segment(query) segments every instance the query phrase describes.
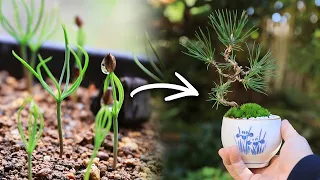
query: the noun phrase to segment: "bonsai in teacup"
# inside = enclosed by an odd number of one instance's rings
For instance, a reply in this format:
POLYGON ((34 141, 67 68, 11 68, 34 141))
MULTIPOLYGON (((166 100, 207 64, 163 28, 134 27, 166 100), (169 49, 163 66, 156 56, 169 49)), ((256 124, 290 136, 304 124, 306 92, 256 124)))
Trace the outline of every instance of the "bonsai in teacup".
POLYGON ((266 109, 257 104, 252 103, 244 104, 240 106, 236 102, 228 100, 226 96, 230 91, 231 83, 242 83, 245 89, 250 89, 264 94, 267 87, 267 83, 265 77, 274 75, 274 71, 276 67, 270 51, 263 55, 261 46, 254 43, 250 47, 247 43, 249 67, 241 67, 236 60, 236 52, 243 51, 242 47, 248 37, 257 30, 254 26, 245 31, 243 31, 248 21, 248 17, 245 10, 239 17, 236 11, 232 12, 226 10, 218 11, 209 16, 210 24, 215 32, 219 40, 226 48, 220 53, 222 61, 217 61, 212 47, 209 29, 207 27, 207 34, 200 29, 196 34, 197 42, 187 41, 181 44, 188 50, 185 54, 205 62, 208 68, 213 67, 218 73, 220 77, 220 82, 216 84, 209 94, 209 100, 214 101, 214 106, 218 107, 220 104, 226 106, 231 106, 231 109, 224 115, 222 124, 221 135, 222 143, 224 147, 234 145, 238 146, 245 164, 250 168, 259 168, 267 166, 270 160, 279 150, 281 143, 281 137, 280 132, 281 120, 279 116, 273 115, 266 109))

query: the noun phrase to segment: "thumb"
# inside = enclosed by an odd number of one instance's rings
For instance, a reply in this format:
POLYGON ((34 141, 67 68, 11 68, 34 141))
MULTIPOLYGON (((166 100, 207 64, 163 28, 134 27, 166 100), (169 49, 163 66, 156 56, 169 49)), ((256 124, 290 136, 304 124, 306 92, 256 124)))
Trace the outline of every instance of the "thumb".
POLYGON ((298 136, 300 136, 297 132, 289 122, 288 120, 283 120, 281 126, 281 135, 284 140, 285 141, 289 140, 291 138, 298 136))

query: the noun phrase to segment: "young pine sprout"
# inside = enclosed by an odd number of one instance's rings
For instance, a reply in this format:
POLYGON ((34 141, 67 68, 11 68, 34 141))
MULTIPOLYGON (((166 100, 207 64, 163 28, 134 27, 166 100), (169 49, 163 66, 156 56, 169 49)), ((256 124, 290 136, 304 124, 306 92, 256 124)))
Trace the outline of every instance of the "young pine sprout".
POLYGON ((94 149, 92 155, 88 164, 84 180, 88 180, 90 176, 91 167, 93 163, 93 159, 95 158, 100 147, 105 138, 110 130, 112 123, 113 123, 114 136, 113 157, 114 161, 113 162, 113 168, 116 169, 117 161, 118 137, 118 116, 124 100, 124 90, 121 82, 117 76, 115 75, 114 71, 116 67, 116 60, 114 56, 108 53, 104 58, 101 63, 101 69, 104 74, 107 74, 107 77, 104 83, 104 92, 101 101, 101 107, 96 116, 94 133, 95 133, 94 145, 94 149), (111 89, 109 87, 111 83, 111 89))
POLYGON ((57 120, 59 137, 60 153, 61 158, 63 154, 63 137, 62 133, 61 110, 61 104, 63 100, 74 92, 80 85, 83 79, 83 77, 87 69, 89 61, 89 57, 86 51, 81 47, 77 46, 82 52, 84 56, 84 65, 82 65, 81 61, 77 54, 71 47, 69 43, 67 32, 64 24, 62 27, 64 32, 66 53, 65 51, 65 59, 61 74, 58 82, 57 81, 46 64, 52 59, 52 57, 46 58, 48 59, 43 59, 39 54, 38 57, 40 62, 35 69, 30 66, 26 61, 26 60, 17 55, 14 51, 12 51, 13 55, 37 78, 40 82, 43 87, 49 92, 49 94, 53 96, 56 101, 57 107, 57 120), (72 53, 79 68, 79 75, 72 85, 70 85, 70 52, 72 53), (54 84, 56 90, 54 90, 44 81, 41 69, 42 67, 54 84), (65 76, 66 82, 63 88, 62 82, 65 76), (66 78, 65 75, 66 73, 66 78))
MULTIPOLYGON (((110 54, 109 54, 107 55, 106 55, 102 62, 101 68, 103 73, 107 74, 106 81, 105 79, 104 86, 104 94, 109 94, 108 90, 110 85, 111 85, 113 104, 112 105, 112 118, 114 134, 114 145, 113 150, 114 158, 113 167, 115 170, 117 162, 118 139, 118 116, 124 100, 124 89, 121 82, 117 76, 115 75, 114 71, 116 67, 116 60, 114 56, 110 54)), ((105 100, 102 104, 103 106, 108 105, 108 103, 112 101, 109 95, 109 98, 104 97, 103 99, 105 100)))
POLYGON ((113 113, 113 104, 112 97, 111 93, 112 93, 110 89, 109 89, 103 94, 105 100, 101 108, 97 114, 96 116, 94 134, 95 132, 94 143, 94 149, 87 167, 84 180, 89 180, 91 169, 93 162, 94 159, 97 155, 97 153, 99 149, 105 138, 109 132, 112 124, 113 119, 115 116, 113 113))
MULTIPOLYGON (((45 40, 49 39, 55 32, 58 22, 57 8, 53 8, 50 12, 45 12, 45 0, 41 0, 40 7, 38 8, 35 7, 35 0, 31 0, 29 6, 26 0, 12 0, 13 9, 14 15, 14 24, 12 24, 8 18, 4 15, 2 8, 3 2, 4 1, 0 0, 0 22, 3 28, 19 43, 20 47, 20 55, 25 61, 30 63, 30 65, 34 70, 36 61, 36 55, 39 49, 45 40), (31 56, 32 57, 28 58, 27 51, 28 46, 31 52, 31 56), (18 4, 22 5, 23 10, 21 11, 18 4), (24 22, 26 21, 25 26, 24 28, 24 22)), ((27 68, 24 67, 24 74, 26 78, 27 82, 27 88, 30 94, 31 93, 32 81, 33 80, 32 73, 29 72, 27 68)))
POLYGON ((218 108, 219 104, 226 106, 239 107, 236 102, 227 100, 226 96, 232 83, 237 82, 242 83, 245 89, 251 89, 260 93, 264 93, 268 83, 265 81, 264 77, 269 76, 273 76, 276 68, 274 61, 275 61, 271 56, 271 52, 269 51, 264 55, 261 54, 262 46, 253 44, 251 48, 247 45, 249 53, 248 59, 249 63, 249 67, 241 67, 236 60, 236 53, 242 50, 242 45, 251 34, 257 30, 254 26, 245 32, 244 29, 248 21, 248 17, 245 11, 243 11, 239 18, 236 11, 231 12, 227 10, 217 11, 209 16, 210 24, 216 33, 220 42, 226 47, 220 54, 223 58, 223 62, 215 60, 214 55, 215 51, 212 47, 211 39, 209 29, 207 28, 207 35, 200 29, 196 34, 197 42, 188 41, 186 44, 182 44, 187 50, 186 54, 194 58, 205 62, 210 67, 214 67, 220 76, 220 82, 215 84, 215 86, 209 94, 210 98, 209 100, 215 101, 214 105, 218 108))
POLYGON ((32 154, 42 134, 44 126, 44 119, 39 107, 37 106, 31 97, 29 97, 24 101, 23 105, 19 108, 18 115, 18 128, 21 138, 26 149, 26 151, 28 155, 28 180, 32 180, 32 154), (28 120, 27 135, 25 135, 22 124, 21 119, 21 113, 27 105, 29 102, 29 107, 28 112, 29 110, 28 120))

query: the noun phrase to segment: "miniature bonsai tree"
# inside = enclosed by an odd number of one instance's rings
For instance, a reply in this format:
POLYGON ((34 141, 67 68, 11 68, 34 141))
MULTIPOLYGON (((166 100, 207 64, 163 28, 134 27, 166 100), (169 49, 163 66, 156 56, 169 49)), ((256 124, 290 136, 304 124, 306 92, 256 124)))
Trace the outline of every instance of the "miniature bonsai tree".
MULTIPOLYGON (((45 40, 49 39, 55 32, 58 22, 57 10, 54 8, 49 12, 45 12, 45 0, 41 0, 39 11, 36 10, 35 5, 35 0, 31 0, 29 6, 26 0, 19 0, 23 7, 24 12, 21 12, 18 5, 17 0, 12 0, 12 4, 14 9, 14 16, 15 26, 7 19, 3 13, 2 8, 3 2, 0 0, 0 22, 3 28, 19 43, 20 47, 20 56, 27 62, 29 62, 30 66, 34 69, 36 65, 36 55, 39 49, 45 40), (26 27, 23 27, 24 15, 26 13, 26 27), (31 54, 30 58, 28 58, 27 48, 29 47, 31 54)), ((26 68, 24 66, 24 73, 26 80, 27 89, 31 94, 31 90, 33 79, 32 73, 26 68)))
POLYGON ((250 89, 265 94, 265 90, 267 86, 267 83, 263 77, 274 75, 274 71, 276 67, 270 51, 263 55, 261 53, 262 49, 261 45, 253 43, 251 48, 247 43, 249 67, 242 67, 236 60, 236 52, 243 51, 242 46, 250 35, 257 30, 254 26, 245 31, 244 29, 248 21, 248 17, 245 11, 243 11, 239 18, 236 11, 219 10, 209 16, 211 26, 214 30, 219 40, 226 48, 219 54, 222 56, 223 62, 215 60, 215 51, 212 47, 211 38, 209 28, 207 28, 207 35, 200 29, 196 34, 197 42, 186 41, 188 42, 186 44, 182 44, 187 50, 186 54, 194 58, 202 61, 206 63, 208 68, 213 67, 218 73, 221 81, 214 86, 209 94, 209 100, 214 101, 214 105, 218 108, 219 104, 232 107, 225 116, 232 117, 246 117, 269 116, 270 114, 267 110, 256 104, 246 104, 239 107, 238 103, 228 100, 226 96, 230 91, 231 84, 237 82, 242 83, 245 89, 250 89))
POLYGON ((84 180, 88 180, 90 175, 91 167, 99 149, 102 143, 110 130, 112 123, 113 123, 114 136, 113 157, 114 159, 113 164, 113 168, 116 169, 117 161, 118 139, 118 116, 124 100, 124 89, 121 82, 117 76, 115 75, 114 71, 116 67, 116 60, 114 56, 110 54, 106 55, 101 64, 101 69, 103 73, 108 74, 104 83, 104 92, 101 101, 101 107, 99 111, 96 116, 95 127, 94 149, 92 155, 88 164, 84 180), (111 90, 109 87, 111 84, 111 90))
POLYGON ((26 149, 26 151, 28 155, 28 180, 32 180, 32 154, 35 149, 38 142, 42 134, 44 126, 44 119, 39 107, 37 106, 31 97, 28 97, 24 102, 22 106, 19 108, 18 113, 18 128, 21 138, 26 149), (28 113, 29 112, 28 118, 27 135, 25 135, 23 127, 21 120, 21 113, 27 105, 28 103, 29 105, 28 113))
POLYGON ((64 32, 65 42, 66 53, 65 51, 65 59, 61 74, 58 82, 57 81, 46 64, 52 59, 52 57, 46 58, 48 59, 44 59, 39 55, 38 55, 40 62, 37 66, 36 70, 29 65, 26 60, 17 55, 14 51, 12 51, 13 55, 37 78, 40 82, 43 87, 47 90, 49 94, 53 96, 56 101, 57 107, 57 120, 59 137, 60 153, 61 158, 63 154, 63 136, 62 132, 61 111, 61 105, 62 101, 74 92, 80 85, 83 79, 83 77, 87 69, 89 61, 89 57, 86 51, 81 47, 77 46, 82 52, 84 56, 84 65, 82 65, 81 61, 76 52, 72 48, 69 44, 68 36, 66 29, 64 25, 62 27, 64 32), (72 85, 69 87, 70 79, 70 53, 72 53, 79 68, 79 75, 72 85), (54 83, 55 89, 54 91, 44 80, 42 75, 41 68, 43 68, 52 82, 54 83), (64 85, 62 83, 64 76, 66 81, 64 85))

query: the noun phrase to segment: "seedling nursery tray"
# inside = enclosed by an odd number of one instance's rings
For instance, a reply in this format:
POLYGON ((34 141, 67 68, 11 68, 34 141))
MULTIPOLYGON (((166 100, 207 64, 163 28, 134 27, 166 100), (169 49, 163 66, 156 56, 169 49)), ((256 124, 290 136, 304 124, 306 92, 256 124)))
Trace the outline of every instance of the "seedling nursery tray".
MULTIPOLYGON (((136 66, 131 52, 128 53, 117 51, 86 48, 90 58, 90 62, 81 86, 77 91, 78 99, 77 103, 69 99, 62 102, 62 119, 64 142, 64 153, 62 158, 59 157, 59 142, 56 117, 56 102, 43 87, 36 80, 32 88, 34 99, 38 104, 44 115, 44 131, 32 156, 32 172, 34 179, 82 179, 89 159, 94 147, 94 123, 95 115, 100 107, 100 100, 102 93, 102 88, 106 75, 101 72, 101 61, 107 53, 113 54, 117 60, 117 67, 115 72, 120 78, 124 86, 125 98, 123 107, 119 115, 119 136, 118 163, 116 169, 112 168, 113 156, 113 132, 109 133, 102 144, 94 161, 96 167, 91 170, 98 179, 158 179, 162 167, 160 154, 162 149, 157 142, 158 133, 156 132, 150 103, 151 101, 149 92, 142 92, 133 98, 129 97, 130 91, 139 86, 146 84, 150 79, 136 66)), ((0 44, 0 161, 0 179, 27 179, 27 155, 17 128, 17 111, 28 95, 23 77, 23 71, 21 63, 12 55, 12 50, 19 52, 18 44, 14 41, 7 37, 0 37, 0 44)), ((38 52, 45 58, 53 55, 54 59, 47 64, 54 76, 59 77, 64 60, 65 48, 64 44, 45 43, 38 52)), ((148 68, 148 60, 142 56, 138 56, 139 60, 148 68)), ((71 59, 71 66, 75 62, 71 59)), ((54 85, 48 81, 49 86, 54 85)))

